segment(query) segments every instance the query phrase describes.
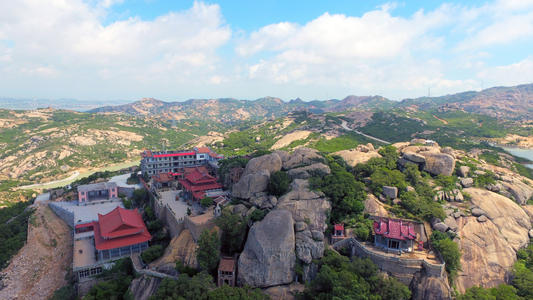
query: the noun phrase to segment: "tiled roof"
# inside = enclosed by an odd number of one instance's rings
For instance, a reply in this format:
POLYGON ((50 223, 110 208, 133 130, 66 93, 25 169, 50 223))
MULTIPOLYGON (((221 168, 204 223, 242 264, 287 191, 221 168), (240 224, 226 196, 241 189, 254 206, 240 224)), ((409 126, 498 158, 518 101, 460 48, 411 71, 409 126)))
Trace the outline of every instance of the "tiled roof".
POLYGON ((335 224, 334 226, 334 230, 336 231, 338 230, 342 230, 343 232, 344 228, 344 224, 335 224))
POLYGON ((95 244, 97 250, 104 250, 127 246, 149 241, 152 238, 144 223, 140 214, 137 209, 129 210, 119 207, 105 215, 98 214, 98 222, 94 222, 95 244))
POLYGON ((383 218, 378 219, 380 220, 374 221, 373 225, 375 234, 383 236, 387 238, 402 240, 412 240, 416 239, 416 233, 414 229, 414 224, 409 221, 397 219, 383 218))
POLYGON ((235 262, 233 258, 224 258, 224 257, 220 259, 219 267, 219 271, 230 272, 234 272, 235 268, 235 262))

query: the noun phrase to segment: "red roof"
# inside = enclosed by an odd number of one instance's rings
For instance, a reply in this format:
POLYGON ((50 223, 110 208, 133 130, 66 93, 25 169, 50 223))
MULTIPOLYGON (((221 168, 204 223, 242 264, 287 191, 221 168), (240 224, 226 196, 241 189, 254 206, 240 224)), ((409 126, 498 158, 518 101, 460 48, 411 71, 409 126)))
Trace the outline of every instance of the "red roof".
POLYGON ((381 235, 387 238, 402 240, 412 240, 416 239, 416 233, 414 229, 414 224, 408 221, 397 219, 381 218, 377 221, 374 221, 374 231, 376 235, 381 235))
POLYGON ((334 229, 335 231, 339 230, 344 231, 344 225, 342 224, 336 224, 334 225, 334 229))
POLYGON ((197 152, 200 153, 211 153, 212 151, 207 147, 199 147, 198 149, 197 147, 197 152))
POLYGON ((210 175, 206 172, 201 172, 200 170, 196 169, 194 171, 190 172, 186 175, 185 174, 185 179, 194 184, 203 183, 207 183, 216 182, 216 178, 210 175))
POLYGON ((165 154, 161 154, 153 155, 154 158, 169 157, 183 156, 190 155, 194 155, 197 153, 193 152, 183 152, 179 153, 175 153, 165 154))
POLYGON ((152 176, 152 177, 156 182, 163 183, 167 183, 175 180, 173 173, 161 173, 157 174, 152 176))
POLYGON ((83 228, 88 227, 90 227, 94 225, 94 222, 88 222, 90 223, 79 224, 75 225, 75 229, 83 228))
POLYGON ((97 250, 105 250, 128 246, 145 242, 150 240, 151 236, 144 223, 140 214, 137 209, 132 210, 128 210, 117 206, 114 210, 105 215, 98 214, 98 222, 94 222, 95 242, 95 246, 97 250))

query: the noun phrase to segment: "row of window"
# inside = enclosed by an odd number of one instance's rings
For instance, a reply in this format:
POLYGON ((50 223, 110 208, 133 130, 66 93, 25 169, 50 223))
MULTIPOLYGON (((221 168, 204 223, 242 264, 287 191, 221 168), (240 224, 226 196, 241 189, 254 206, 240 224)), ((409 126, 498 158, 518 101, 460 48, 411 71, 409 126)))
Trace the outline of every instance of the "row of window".
POLYGON ((105 260, 112 258, 124 256, 129 255, 132 253, 140 252, 147 248, 149 248, 148 247, 147 243, 143 243, 141 244, 136 244, 131 246, 127 246, 125 247, 99 251, 99 258, 105 260))
MULTIPOLYGON (((165 157, 154 158, 150 158, 146 161, 152 162, 161 161, 176 160, 195 159, 196 157, 196 155, 186 155, 184 156, 165 157)), ((201 155, 200 158, 204 158, 205 157, 201 155)))
POLYGON ((79 278, 83 278, 92 276, 97 275, 101 273, 102 273, 102 267, 96 267, 98 268, 94 268, 80 271, 78 273, 79 278))

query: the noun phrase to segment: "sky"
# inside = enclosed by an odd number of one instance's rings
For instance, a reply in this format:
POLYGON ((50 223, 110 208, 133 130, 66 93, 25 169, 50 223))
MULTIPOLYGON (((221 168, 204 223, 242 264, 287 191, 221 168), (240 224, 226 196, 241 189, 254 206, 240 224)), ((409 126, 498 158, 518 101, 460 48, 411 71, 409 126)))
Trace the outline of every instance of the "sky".
POLYGON ((305 100, 343 98, 348 95, 379 95, 396 100, 430 95, 435 96, 496 86, 509 86, 533 82, 533 0, 459 1, 400 1, 396 2, 339 0, 323 1, 218 1, 150 0, 17 0, 0 3, 0 97, 25 98, 71 98, 83 100, 137 100, 147 96, 172 102, 195 98, 222 98, 255 99, 266 96, 275 96, 286 100, 298 98, 305 100))

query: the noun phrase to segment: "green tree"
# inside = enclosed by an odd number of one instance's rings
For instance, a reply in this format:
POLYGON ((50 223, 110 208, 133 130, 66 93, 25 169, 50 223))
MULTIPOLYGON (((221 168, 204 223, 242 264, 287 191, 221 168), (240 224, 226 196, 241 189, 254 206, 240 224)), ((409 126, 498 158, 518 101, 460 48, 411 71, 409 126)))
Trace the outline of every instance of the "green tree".
POLYGON ((290 182, 290 180, 286 172, 282 171, 279 171, 272 174, 271 174, 268 185, 268 192, 272 195, 278 196, 278 197, 284 194, 288 191, 290 182))
POLYGON ((212 290, 207 293, 207 299, 212 300, 218 300, 222 299, 233 300, 266 300, 271 299, 259 289, 251 288, 247 286, 243 287, 231 287, 227 285, 224 285, 220 287, 212 290))
POLYGON ((366 197, 365 187, 363 183, 356 181, 354 176, 331 158, 327 159, 332 173, 323 177, 313 177, 311 180, 311 184, 312 188, 318 189, 324 193, 329 198, 332 203, 332 209, 331 218, 332 222, 339 222, 347 216, 361 214, 364 208, 364 201, 366 197))
POLYGON ((386 163, 386 167, 391 170, 396 168, 397 166, 398 153, 397 149, 394 146, 390 145, 386 145, 388 146, 381 147, 378 151, 378 153, 382 156, 386 163))
POLYGON ((150 299, 153 300, 165 299, 184 300, 207 300, 207 293, 211 290, 215 288, 212 277, 208 273, 202 272, 190 278, 187 274, 182 274, 175 280, 168 278, 163 279, 157 291, 150 299))
POLYGON ((151 246, 142 252, 141 255, 142 260, 146 263, 150 263, 162 256, 164 252, 163 246, 161 245, 155 245, 151 246))
POLYGON ((371 183, 370 187, 375 194, 382 194, 382 186, 395 186, 401 191, 405 190, 407 186, 405 179, 405 175, 398 170, 391 170, 384 168, 380 168, 375 171, 371 176, 371 183))
POLYGON ((206 208, 214 204, 214 202, 212 198, 210 197, 205 197, 200 200, 201 207, 206 208))
POLYGON ((201 234, 198 243, 198 247, 196 255, 198 263, 201 269, 211 273, 215 271, 218 265, 220 252, 220 241, 218 237, 218 232, 214 231, 210 233, 208 230, 204 230, 201 234))
POLYGON ((215 221, 216 225, 220 228, 222 232, 221 237, 221 249, 225 254, 231 255, 235 253, 241 252, 242 248, 244 244, 247 231, 247 224, 246 219, 239 214, 233 214, 229 209, 224 209, 219 217, 215 221))
POLYGON ((447 235, 437 231, 436 231, 431 235, 430 239, 432 246, 440 253, 442 257, 445 262, 446 267, 446 271, 448 272, 450 280, 453 281, 458 272, 461 268, 460 260, 461 256, 457 243, 453 242, 447 235))

